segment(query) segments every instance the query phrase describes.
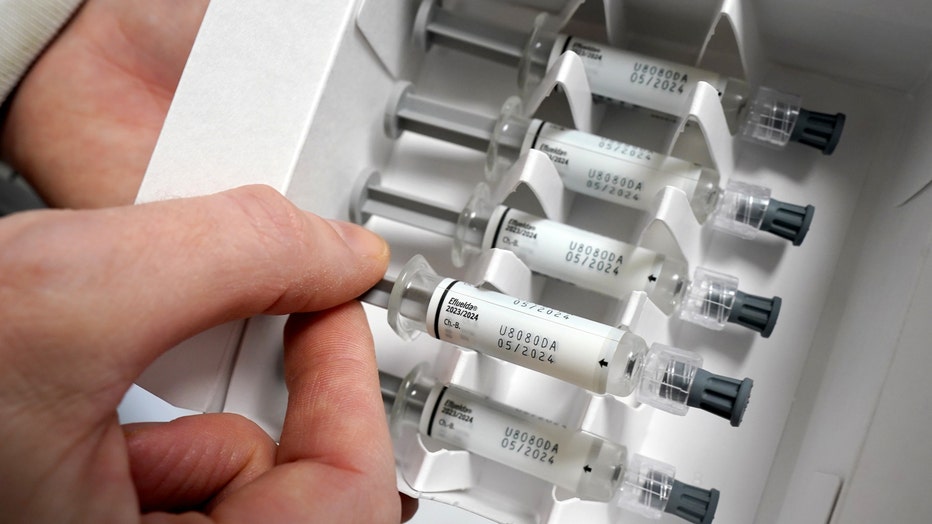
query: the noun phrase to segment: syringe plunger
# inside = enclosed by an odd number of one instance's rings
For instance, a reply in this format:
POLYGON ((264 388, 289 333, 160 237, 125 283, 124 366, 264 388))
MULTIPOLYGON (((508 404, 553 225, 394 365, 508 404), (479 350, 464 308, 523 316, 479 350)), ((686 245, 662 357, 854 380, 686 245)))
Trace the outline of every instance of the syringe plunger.
POLYGON ((429 136, 477 150, 486 152, 496 124, 496 118, 486 116, 480 113, 464 110, 455 105, 445 103, 436 99, 416 95, 411 82, 398 82, 385 108, 384 123, 385 134, 391 138, 398 138, 402 130, 408 130, 422 135, 429 136))

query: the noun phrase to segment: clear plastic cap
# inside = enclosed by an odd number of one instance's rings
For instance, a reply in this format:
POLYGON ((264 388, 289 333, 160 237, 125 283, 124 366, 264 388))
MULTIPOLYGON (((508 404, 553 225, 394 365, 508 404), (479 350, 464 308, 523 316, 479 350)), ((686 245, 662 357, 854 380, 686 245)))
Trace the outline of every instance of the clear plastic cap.
POLYGON ((797 246, 801 244, 807 235, 814 216, 815 207, 811 205, 803 206, 781 201, 771 197, 770 188, 731 180, 726 186, 720 204, 713 215, 712 228, 743 238, 753 239, 758 231, 764 231, 788 240, 797 246))
POLYGON ((771 190, 765 187, 731 180, 727 184, 717 209, 713 216, 712 225, 714 229, 747 239, 752 239, 756 236, 762 225, 771 199, 771 190))
POLYGON ((801 98, 796 95, 781 92, 772 88, 760 87, 751 100, 747 108, 747 114, 740 127, 739 132, 742 139, 777 149, 781 149, 790 141, 799 117, 801 106, 801 98))
POLYGON ((675 480, 675 468, 671 465, 635 453, 626 471, 616 503, 620 508, 637 513, 651 519, 661 519, 664 513, 675 515, 693 524, 710 524, 714 519, 720 493, 715 489, 707 490, 675 480))
POLYGON ((768 297, 749 294, 738 289, 738 281, 736 277, 700 267, 696 269, 693 280, 690 284, 680 308, 679 317, 684 320, 712 330, 722 330, 727 323, 734 323, 758 332, 765 338, 770 336, 776 324, 782 305, 782 300, 779 296, 768 297))
POLYGON ((681 319, 712 330, 722 330, 727 323, 733 307, 738 289, 738 281, 736 277, 700 267, 695 270, 693 277, 680 308, 679 315, 681 319))
POLYGON ((660 344, 653 344, 647 354, 637 389, 637 400, 661 410, 678 415, 685 415, 689 408, 687 402, 696 372, 702 366, 702 358, 697 353, 660 344))
POLYGON ((808 110, 801 107, 801 98, 796 95, 781 92, 771 88, 759 87, 747 108, 747 113, 739 128, 741 139, 781 150, 790 140, 816 149, 827 155, 832 154, 839 143, 847 117, 842 113, 831 114, 808 110))
POLYGON ((660 519, 668 503, 675 476, 675 469, 672 465, 637 454, 634 454, 626 469, 616 504, 623 509, 639 514, 652 519, 660 519))
POLYGON ((671 413, 682 415, 686 413, 689 407, 697 408, 729 420, 733 428, 740 425, 749 402, 753 381, 748 378, 742 380, 711 373, 701 367, 702 361, 701 357, 693 352, 660 344, 653 344, 648 354, 637 395, 639 401, 671 413))

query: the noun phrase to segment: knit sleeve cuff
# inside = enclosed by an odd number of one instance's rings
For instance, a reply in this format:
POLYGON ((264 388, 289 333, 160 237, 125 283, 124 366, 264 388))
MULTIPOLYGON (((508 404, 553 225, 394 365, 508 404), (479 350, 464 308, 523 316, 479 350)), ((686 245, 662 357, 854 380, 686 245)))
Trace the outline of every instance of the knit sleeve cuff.
POLYGON ((81 4, 83 0, 0 0, 0 103, 5 101, 19 81, 25 75, 29 68, 81 4))

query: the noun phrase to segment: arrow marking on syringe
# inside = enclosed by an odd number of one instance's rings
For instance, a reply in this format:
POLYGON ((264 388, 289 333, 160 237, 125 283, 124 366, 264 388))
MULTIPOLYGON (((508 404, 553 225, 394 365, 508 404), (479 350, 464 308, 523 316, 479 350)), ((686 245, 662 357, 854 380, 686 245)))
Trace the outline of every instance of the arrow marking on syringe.
POLYGON ((652 275, 649 275, 648 279, 650 282, 654 282, 658 279, 657 278, 655 275, 651 274, 652 275))
POLYGON ((607 367, 608 363, 605 359, 601 359, 599 362, 600 367, 607 367))
POLYGON ((585 468, 583 468, 586 473, 591 473, 592 469, 588 464, 583 467, 585 468))

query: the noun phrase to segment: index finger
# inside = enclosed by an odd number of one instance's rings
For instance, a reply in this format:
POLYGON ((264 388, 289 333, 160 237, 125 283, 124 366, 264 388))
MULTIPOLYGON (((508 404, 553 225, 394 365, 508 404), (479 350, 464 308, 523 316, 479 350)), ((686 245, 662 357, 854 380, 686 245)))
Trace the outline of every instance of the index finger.
POLYGON ((59 379, 69 388, 85 391, 117 372, 122 380, 132 380, 158 355, 188 337, 226 321, 264 313, 277 314, 326 309, 356 297, 383 276, 388 260, 388 247, 380 238, 356 226, 332 222, 300 210, 271 188, 255 186, 204 197, 105 210, 72 212, 44 211, 6 219, 0 226, 0 300, 19 304, 9 310, 1 333, 11 340, 28 341, 28 348, 10 349, 9 354, 24 374, 59 379), (59 378, 49 371, 63 370, 59 378))

